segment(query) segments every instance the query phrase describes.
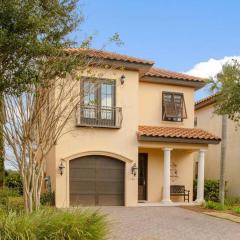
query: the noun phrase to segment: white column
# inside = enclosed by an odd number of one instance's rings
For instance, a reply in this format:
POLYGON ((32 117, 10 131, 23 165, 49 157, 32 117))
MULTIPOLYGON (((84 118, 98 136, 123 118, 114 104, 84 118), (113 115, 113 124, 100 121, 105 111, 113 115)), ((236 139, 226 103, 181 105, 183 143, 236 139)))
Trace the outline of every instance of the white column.
POLYGON ((206 150, 205 149, 201 149, 199 150, 198 163, 198 171, 197 188, 197 197, 196 202, 200 204, 204 202, 204 168, 205 154, 206 150))
POLYGON ((167 204, 167 203, 171 203, 170 196, 170 173, 171 155, 171 148, 165 148, 163 149, 164 153, 164 159, 163 176, 163 196, 162 203, 167 204))

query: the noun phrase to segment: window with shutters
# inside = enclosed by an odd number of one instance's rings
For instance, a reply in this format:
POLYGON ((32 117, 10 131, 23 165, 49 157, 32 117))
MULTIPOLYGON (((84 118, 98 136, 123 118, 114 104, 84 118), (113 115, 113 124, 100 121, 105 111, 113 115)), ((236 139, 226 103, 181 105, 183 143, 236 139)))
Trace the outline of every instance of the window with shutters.
POLYGON ((164 92, 163 91, 162 100, 162 119, 165 121, 167 121, 182 122, 184 118, 185 120, 187 117, 186 109, 185 105, 184 96, 182 93, 164 92))

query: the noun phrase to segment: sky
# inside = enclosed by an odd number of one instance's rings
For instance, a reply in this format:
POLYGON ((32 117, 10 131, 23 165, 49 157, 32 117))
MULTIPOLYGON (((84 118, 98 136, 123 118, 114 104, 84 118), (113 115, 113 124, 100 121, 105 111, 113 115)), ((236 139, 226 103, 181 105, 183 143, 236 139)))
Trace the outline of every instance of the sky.
MULTIPOLYGON (((79 43, 85 38, 90 35, 94 36, 92 47, 108 50, 133 56, 154 60, 157 67, 180 72, 184 72, 198 76, 205 77, 214 77, 221 69, 221 65, 233 58, 240 56, 240 33, 239 29, 240 17, 240 0, 134 0, 82 0, 80 4, 80 8, 85 17, 84 23, 80 25, 79 29, 71 35, 79 43), (124 43, 123 47, 118 45, 109 43, 109 38, 117 31, 120 35, 121 39, 124 43)), ((212 94, 205 89, 196 94, 196 99, 212 94)))

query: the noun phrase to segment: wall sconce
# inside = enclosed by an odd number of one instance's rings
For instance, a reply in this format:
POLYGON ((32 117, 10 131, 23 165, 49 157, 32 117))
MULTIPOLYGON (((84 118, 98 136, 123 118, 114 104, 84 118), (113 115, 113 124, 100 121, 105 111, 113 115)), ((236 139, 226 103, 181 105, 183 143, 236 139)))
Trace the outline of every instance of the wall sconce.
POLYGON ((121 85, 123 85, 125 81, 126 78, 124 74, 120 77, 120 81, 121 85))
POLYGON ((131 173, 135 176, 136 176, 138 168, 137 169, 136 163, 134 163, 131 169, 131 173))
POLYGON ((63 161, 61 161, 61 164, 59 166, 59 172, 61 176, 63 175, 63 171, 65 167, 63 164, 63 161))

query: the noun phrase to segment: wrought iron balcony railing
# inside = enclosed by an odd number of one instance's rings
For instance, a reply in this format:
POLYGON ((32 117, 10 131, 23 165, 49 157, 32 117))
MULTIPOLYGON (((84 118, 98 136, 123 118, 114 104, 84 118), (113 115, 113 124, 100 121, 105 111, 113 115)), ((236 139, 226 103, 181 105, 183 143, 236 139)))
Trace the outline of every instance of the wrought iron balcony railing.
POLYGON ((78 105, 76 113, 76 122, 77 126, 85 126, 96 127, 115 128, 121 128, 122 120, 122 108, 118 107, 107 107, 92 105, 78 105))

